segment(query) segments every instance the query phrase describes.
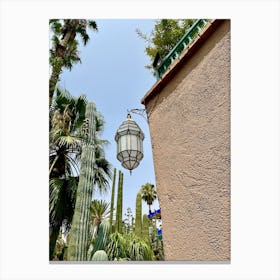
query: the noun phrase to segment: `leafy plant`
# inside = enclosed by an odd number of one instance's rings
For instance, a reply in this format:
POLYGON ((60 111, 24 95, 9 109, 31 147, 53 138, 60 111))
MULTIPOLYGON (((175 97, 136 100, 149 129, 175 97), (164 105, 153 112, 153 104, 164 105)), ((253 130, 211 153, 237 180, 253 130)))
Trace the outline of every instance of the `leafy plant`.
POLYGON ((147 65, 146 68, 151 69, 154 67, 152 65, 157 55, 158 55, 161 61, 172 49, 183 36, 186 32, 192 25, 195 21, 195 19, 159 19, 155 21, 155 25, 153 29, 150 34, 145 34, 138 29, 136 29, 137 35, 147 43, 145 50, 146 54, 150 57, 151 64, 147 65))
POLYGON ((91 228, 91 236, 92 234, 91 240, 93 237, 93 236, 98 234, 99 228, 103 220, 104 221, 109 215, 109 203, 103 200, 96 200, 96 199, 91 202, 90 214, 91 228))
POLYGON ((123 259, 127 258, 127 241, 124 236, 120 233, 119 232, 115 232, 109 236, 109 240, 108 244, 106 248, 106 251, 108 255, 109 260, 116 260, 123 259))
POLYGON ((135 235, 132 235, 129 241, 129 248, 128 253, 130 260, 137 261, 152 260, 153 258, 153 252, 150 246, 147 242, 135 235))

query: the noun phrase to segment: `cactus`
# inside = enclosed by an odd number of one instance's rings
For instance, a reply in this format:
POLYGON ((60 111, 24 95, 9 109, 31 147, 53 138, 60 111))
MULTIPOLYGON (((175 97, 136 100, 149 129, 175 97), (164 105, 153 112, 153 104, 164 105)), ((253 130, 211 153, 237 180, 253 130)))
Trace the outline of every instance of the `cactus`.
POLYGON ((84 143, 82 147, 81 165, 78 188, 77 189, 77 195, 74 214, 70 233, 67 259, 70 261, 85 261, 87 258, 88 236, 89 234, 89 225, 90 207, 92 198, 93 184, 95 168, 94 169, 95 161, 95 148, 94 144, 95 132, 95 121, 96 111, 95 104, 91 102, 87 104, 85 117, 89 120, 88 128, 89 132, 84 143))
POLYGON ((153 252, 150 245, 144 240, 134 235, 131 238, 129 241, 129 247, 128 251, 129 259, 133 261, 137 261, 152 260, 153 256, 153 252))
POLYGON ((139 237, 141 237, 142 231, 142 199, 141 194, 139 191, 136 198, 136 207, 135 224, 135 234, 139 237))
POLYGON ((121 180, 120 195, 120 201, 119 216, 119 223, 118 221, 119 226, 119 230, 121 230, 118 232, 122 233, 123 222, 122 218, 123 198, 123 174, 121 171, 121 180))
POLYGON ((118 260, 123 259, 127 257, 127 239, 124 237, 128 237, 125 235, 123 235, 116 231, 117 232, 115 232, 109 236, 109 240, 106 249, 106 251, 108 255, 109 260, 118 260))
POLYGON ((103 220, 99 228, 97 237, 94 244, 92 254, 100 250, 104 250, 106 246, 108 238, 110 231, 110 222, 107 220, 103 220))
POLYGON ((108 261, 108 256, 104 250, 99 250, 95 252, 92 258, 92 261, 108 261))
POLYGON ((146 239, 149 239, 149 220, 147 214, 145 214, 143 215, 142 226, 142 237, 146 239))
POLYGON ((120 170, 119 172, 118 190, 117 202, 116 217, 116 224, 115 231, 121 233, 122 231, 122 210, 123 202, 122 204, 123 196, 123 174, 120 170))
POLYGON ((116 168, 114 168, 114 173, 112 187, 111 201, 110 212, 110 229, 111 233, 113 232, 113 228, 112 226, 113 220, 114 204, 115 187, 116 172, 116 168))

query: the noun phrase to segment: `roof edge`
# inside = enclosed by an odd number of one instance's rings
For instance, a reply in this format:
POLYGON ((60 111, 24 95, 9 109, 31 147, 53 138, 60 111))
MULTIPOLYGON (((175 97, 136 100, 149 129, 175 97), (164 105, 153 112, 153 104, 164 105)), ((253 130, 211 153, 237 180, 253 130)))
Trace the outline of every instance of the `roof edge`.
POLYGON ((158 80, 156 82, 152 87, 144 96, 141 100, 141 102, 144 106, 151 99, 153 98, 156 93, 163 89, 170 80, 183 65, 183 62, 185 62, 187 58, 191 56, 204 41, 215 31, 216 27, 226 20, 227 19, 214 19, 212 20, 211 20, 206 24, 204 28, 193 41, 179 56, 174 63, 171 64, 169 70, 158 80))

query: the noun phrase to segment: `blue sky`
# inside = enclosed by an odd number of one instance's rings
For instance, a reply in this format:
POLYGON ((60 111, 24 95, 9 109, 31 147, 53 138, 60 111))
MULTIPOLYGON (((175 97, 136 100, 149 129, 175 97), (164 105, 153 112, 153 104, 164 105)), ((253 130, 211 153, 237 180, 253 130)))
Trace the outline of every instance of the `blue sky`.
MULTIPOLYGON (((86 94, 89 101, 94 101, 98 111, 105 117, 105 128, 101 138, 109 140, 110 144, 105 149, 106 157, 112 164, 116 168, 124 173, 123 200, 123 213, 125 213, 127 208, 131 207, 135 216, 135 203, 136 195, 142 185, 148 182, 155 184, 155 179, 150 138, 149 129, 147 122, 142 116, 136 114, 132 114, 132 118, 137 122, 145 134, 144 145, 144 157, 139 166, 130 175, 128 170, 124 169, 116 158, 116 144, 114 137, 117 129, 126 118, 127 113, 127 109, 144 108, 140 101, 145 94, 151 87, 155 83, 155 79, 149 70, 145 69, 145 65, 149 64, 149 58, 145 53, 145 42, 138 37, 135 30, 138 28, 145 33, 150 33, 156 21, 141 19, 137 20, 119 19, 104 19, 100 20, 96 19, 98 27, 98 32, 89 31, 90 41, 85 47, 81 43, 79 49, 82 63, 74 65, 71 71, 64 70, 61 76, 60 87, 65 87, 72 95, 77 96, 81 94, 86 94)), ((94 197, 99 199, 101 198, 110 201, 111 191, 106 195, 101 197, 98 193, 94 193, 94 197)), ((147 205, 143 201, 143 213, 147 213, 148 209, 147 205)), ((157 209, 158 205, 157 201, 153 204, 152 209, 157 209)))

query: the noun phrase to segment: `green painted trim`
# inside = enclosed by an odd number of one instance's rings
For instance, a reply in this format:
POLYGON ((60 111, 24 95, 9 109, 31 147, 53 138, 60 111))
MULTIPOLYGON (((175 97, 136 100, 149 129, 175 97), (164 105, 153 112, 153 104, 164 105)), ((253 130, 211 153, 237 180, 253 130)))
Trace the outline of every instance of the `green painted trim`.
POLYGON ((194 39, 201 29, 206 25, 207 21, 206 19, 198 19, 188 30, 184 36, 181 39, 169 53, 168 55, 164 57, 161 63, 158 67, 155 68, 156 76, 157 79, 160 79, 163 75, 169 68, 169 67, 177 57, 181 54, 183 50, 185 50, 188 46, 194 39))

